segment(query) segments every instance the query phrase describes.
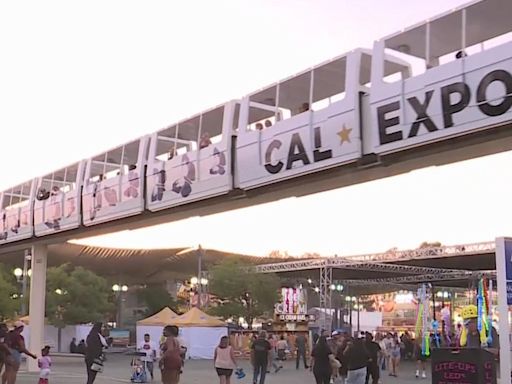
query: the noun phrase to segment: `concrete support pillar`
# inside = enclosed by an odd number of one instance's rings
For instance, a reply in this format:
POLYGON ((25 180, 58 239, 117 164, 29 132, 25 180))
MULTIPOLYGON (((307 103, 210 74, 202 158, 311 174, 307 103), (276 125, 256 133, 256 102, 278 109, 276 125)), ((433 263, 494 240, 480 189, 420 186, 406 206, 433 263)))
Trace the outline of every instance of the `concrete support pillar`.
MULTIPOLYGON (((37 245, 32 247, 32 252, 31 267, 32 271, 30 291, 30 304, 29 308, 30 330, 30 337, 28 347, 29 351, 39 356, 44 342, 45 301, 46 291, 47 248, 47 245, 37 245)), ((37 366, 37 361, 28 357, 28 370, 31 372, 36 372, 40 369, 37 366)))

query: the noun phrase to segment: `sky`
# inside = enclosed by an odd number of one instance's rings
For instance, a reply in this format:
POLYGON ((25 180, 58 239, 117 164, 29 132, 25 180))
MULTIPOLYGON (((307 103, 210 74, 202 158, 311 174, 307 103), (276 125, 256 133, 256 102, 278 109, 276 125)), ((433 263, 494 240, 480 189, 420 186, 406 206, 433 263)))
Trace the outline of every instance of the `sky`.
MULTIPOLYGON (((0 104, 1 152, 0 190, 97 154, 231 99, 240 97, 273 82, 357 47, 371 48, 374 40, 462 4, 464 0, 405 1, 401 0, 279 0, 157 1, 145 2, 126 0, 74 2, 29 0, 22 2, 0 1, 0 104)), ((90 244, 120 247, 150 248, 192 246, 201 243, 204 247, 264 256, 273 250, 287 251, 295 256, 312 251, 324 255, 350 255, 383 251, 393 247, 414 248, 424 241, 440 241, 445 244, 477 242, 512 233, 507 177, 511 153, 497 155, 448 166, 427 168, 404 175, 301 198, 295 198, 206 217, 196 218, 136 231, 129 231, 88 240, 90 244), (323 226, 315 224, 322 217, 323 226)))

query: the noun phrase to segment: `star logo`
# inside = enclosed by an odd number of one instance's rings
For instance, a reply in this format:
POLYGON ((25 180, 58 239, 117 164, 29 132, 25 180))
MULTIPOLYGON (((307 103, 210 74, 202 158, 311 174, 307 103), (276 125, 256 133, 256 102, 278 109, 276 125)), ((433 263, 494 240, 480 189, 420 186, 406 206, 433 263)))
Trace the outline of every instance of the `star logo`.
POLYGON ((337 132, 337 134, 340 138, 340 145, 341 145, 345 142, 351 143, 350 137, 351 131, 352 133, 352 128, 347 128, 345 124, 343 124, 343 127, 341 131, 337 132))

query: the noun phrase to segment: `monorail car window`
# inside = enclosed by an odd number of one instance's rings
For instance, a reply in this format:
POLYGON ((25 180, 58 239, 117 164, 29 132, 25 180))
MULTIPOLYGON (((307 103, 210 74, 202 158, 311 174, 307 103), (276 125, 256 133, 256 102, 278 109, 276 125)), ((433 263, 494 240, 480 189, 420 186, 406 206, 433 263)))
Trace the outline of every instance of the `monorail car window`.
POLYGON ((43 236, 52 233, 79 227, 80 189, 83 179, 83 162, 79 162, 40 178, 37 181, 34 206, 34 230, 36 236, 43 236))
POLYGON ((31 201, 33 194, 33 180, 11 188, 2 194, 2 199, 0 217, 0 243, 8 242, 28 238, 32 236, 31 206, 31 201))
POLYGON ((200 132, 200 128, 201 116, 196 116, 179 124, 178 123, 177 134, 177 143, 176 154, 181 155, 190 151, 194 151, 199 148, 198 144, 200 132))
POLYGON ((316 68, 314 68, 313 73, 312 111, 317 111, 325 108, 335 102, 342 100, 345 96, 346 61, 346 57, 343 57, 316 68))
POLYGON ((233 116, 232 127, 232 132, 237 132, 238 130, 240 114, 240 103, 238 102, 236 103, 235 104, 235 108, 233 116))
POLYGON ((224 114, 224 106, 222 106, 205 113, 201 116, 200 137, 200 149, 205 148, 212 144, 216 144, 222 141, 223 120, 224 114))
POLYGON ((284 81, 279 84, 278 101, 278 109, 283 112, 283 120, 290 117, 309 111, 310 107, 311 71, 309 71, 284 81))
POLYGON ((289 111, 279 110, 276 105, 277 91, 277 84, 250 96, 250 103, 248 120, 247 131, 255 131, 262 130, 266 126, 272 125, 276 122, 282 120, 287 111, 289 116, 289 111))

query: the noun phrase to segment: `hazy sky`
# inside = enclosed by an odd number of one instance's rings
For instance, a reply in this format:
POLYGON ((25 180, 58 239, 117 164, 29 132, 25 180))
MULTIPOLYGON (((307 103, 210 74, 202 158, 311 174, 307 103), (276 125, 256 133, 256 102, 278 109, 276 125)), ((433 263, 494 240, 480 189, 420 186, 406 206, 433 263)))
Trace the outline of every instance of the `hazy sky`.
MULTIPOLYGON (((158 129, 202 110, 248 93, 272 82, 359 46, 371 47, 374 40, 462 4, 464 0, 405 1, 401 0, 331 0, 131 1, 0 1, 0 124, 2 135, 0 190, 98 153, 158 129)), ((424 240, 438 240, 448 244, 489 240, 498 235, 511 234, 508 172, 512 154, 503 154, 450 166, 425 169, 406 175, 325 193, 198 219, 194 219, 95 240, 97 244, 128 247, 190 246, 200 242, 206 247, 263 255, 274 249, 288 250, 292 254, 311 252, 346 255, 385 250, 391 247, 415 247, 424 240), (316 226, 312 220, 321 217, 326 224, 323 228, 316 226)))

